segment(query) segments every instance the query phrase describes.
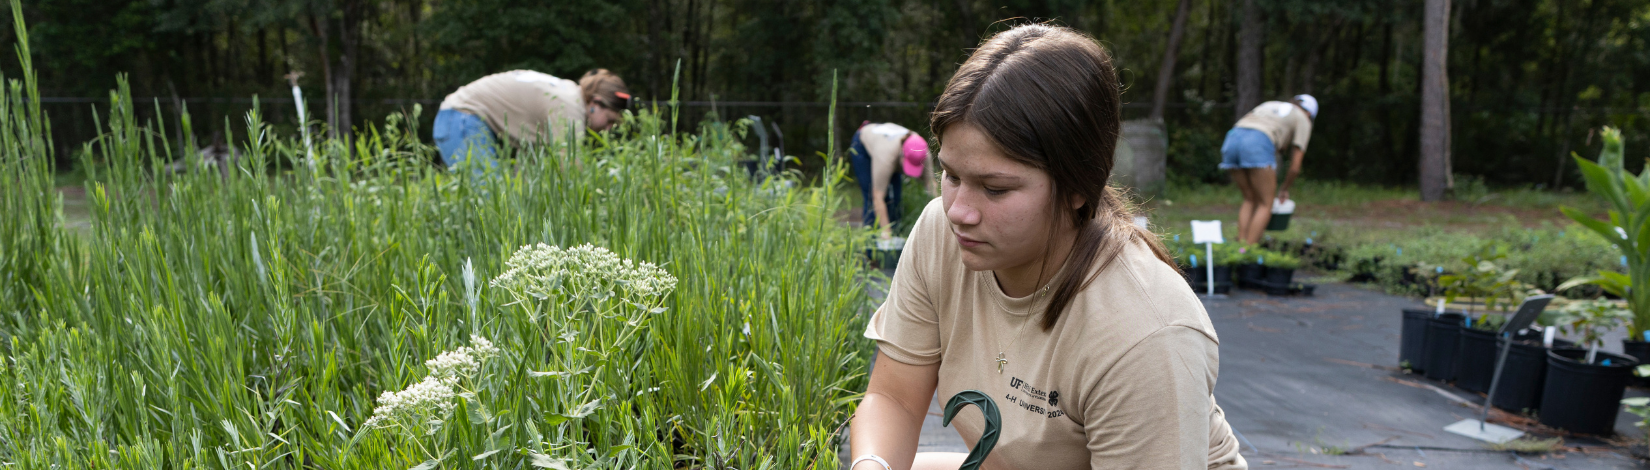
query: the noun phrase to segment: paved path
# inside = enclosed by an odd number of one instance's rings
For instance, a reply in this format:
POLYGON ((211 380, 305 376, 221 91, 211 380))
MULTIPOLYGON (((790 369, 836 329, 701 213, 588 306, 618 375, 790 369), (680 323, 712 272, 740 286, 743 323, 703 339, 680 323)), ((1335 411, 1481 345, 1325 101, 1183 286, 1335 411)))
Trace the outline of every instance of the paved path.
MULTIPOLYGON (((1386 370, 1396 365, 1401 308, 1419 305, 1411 299, 1385 295, 1358 286, 1331 284, 1320 286, 1316 298, 1275 298, 1244 290, 1226 298, 1204 301, 1220 337, 1222 365, 1216 395, 1235 431, 1241 435, 1242 453, 1254 468, 1371 468, 1418 467, 1459 469, 1496 468, 1564 469, 1641 468, 1639 462, 1591 438, 1569 438, 1570 452, 1525 457, 1485 450, 1477 441, 1442 431, 1442 427, 1476 413, 1433 390, 1415 385, 1430 384, 1463 399, 1482 400, 1482 396, 1416 376, 1386 370), (1360 455, 1324 455, 1329 452, 1377 443, 1360 455)), ((933 403, 919 443, 921 451, 964 452, 968 449, 953 429, 940 427, 940 403, 933 403)), ((1616 430, 1623 436, 1643 436, 1631 423, 1636 417, 1623 413, 1616 430)), ((1641 390, 1629 390, 1629 395, 1645 395, 1641 390)))

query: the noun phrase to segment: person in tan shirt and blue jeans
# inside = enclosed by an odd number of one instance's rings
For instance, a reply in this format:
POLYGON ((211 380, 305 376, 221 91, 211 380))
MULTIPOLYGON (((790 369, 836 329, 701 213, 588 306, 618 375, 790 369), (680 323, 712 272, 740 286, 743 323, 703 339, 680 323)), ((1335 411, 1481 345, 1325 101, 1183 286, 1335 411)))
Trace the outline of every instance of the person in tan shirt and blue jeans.
POLYGON ((1270 219, 1273 199, 1289 201, 1289 189, 1300 172, 1303 158, 1318 109, 1318 102, 1312 95, 1301 94, 1287 102, 1273 101, 1262 103, 1241 118, 1227 134, 1222 146, 1222 161, 1218 168, 1227 171, 1243 196, 1238 223, 1240 239, 1248 244, 1259 242, 1270 219), (1277 182, 1278 155, 1290 155, 1290 168, 1281 186, 1277 182))
MULTIPOLYGON (((942 196, 928 205, 914 225, 883 304, 870 319, 864 334, 879 346, 868 388, 850 424, 851 465, 854 470, 957 469, 966 456, 956 453, 917 453, 918 436, 932 398, 946 402, 962 391, 977 390, 992 398, 1002 412, 998 441, 982 469, 1111 469, 1116 468, 1247 469, 1234 436, 1212 394, 1219 371, 1219 340, 1204 309, 1155 235, 1133 224, 1133 213, 1117 190, 1106 186, 1120 129, 1120 86, 1109 53, 1090 37, 1063 27, 1035 24, 1003 31, 984 42, 954 74, 931 117, 942 196)), ((952 422, 965 441, 976 442, 984 429, 984 415, 973 407, 962 409, 952 422)))
POLYGON ((529 70, 518 70, 489 75, 468 84, 447 96, 441 104, 433 126, 433 138, 446 168, 453 169, 468 161, 479 172, 497 165, 496 154, 500 136, 508 138, 519 146, 533 145, 546 146, 569 139, 579 140, 587 129, 595 131, 607 130, 621 120, 632 98, 621 78, 605 69, 595 69, 586 73, 576 82, 529 70))

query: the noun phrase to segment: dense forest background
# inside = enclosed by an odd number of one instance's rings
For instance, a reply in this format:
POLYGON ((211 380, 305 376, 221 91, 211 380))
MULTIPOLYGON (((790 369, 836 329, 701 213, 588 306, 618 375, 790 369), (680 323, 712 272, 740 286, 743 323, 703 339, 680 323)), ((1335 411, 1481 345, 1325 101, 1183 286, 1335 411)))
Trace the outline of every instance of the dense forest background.
MULTIPOLYGON (((782 125, 789 154, 807 156, 826 149, 826 108, 835 75, 842 116, 834 123, 839 133, 869 118, 926 129, 926 109, 979 38, 1022 21, 1052 21, 1092 33, 1114 53, 1125 84, 1128 118, 1146 117, 1178 2, 1094 0, 467 0, 34 0, 24 5, 48 111, 54 119, 61 160, 95 134, 94 115, 107 113, 108 92, 124 72, 146 115, 174 119, 187 107, 200 140, 242 134, 241 117, 257 97, 267 118, 292 130, 296 124, 287 74, 298 70, 312 118, 338 128, 360 127, 420 103, 426 138, 436 104, 453 89, 487 73, 530 68, 570 79, 595 66, 613 69, 643 98, 667 100, 676 83, 690 120, 761 115, 782 125)), ((1650 0, 1453 0, 1448 56, 1453 167, 1458 183, 1552 187, 1580 185, 1568 153, 1594 154, 1602 124, 1626 129, 1629 153, 1645 153, 1650 127, 1650 0)), ((1323 105, 1308 157, 1308 177, 1412 186, 1417 176, 1422 0, 1255 0, 1264 34, 1262 91, 1268 100, 1312 92, 1323 105)), ((1243 1, 1192 0, 1164 117, 1169 138, 1168 178, 1179 183, 1220 180, 1218 146, 1234 119, 1234 66, 1243 1)), ((0 56, 0 72, 16 77, 17 58, 0 56)))

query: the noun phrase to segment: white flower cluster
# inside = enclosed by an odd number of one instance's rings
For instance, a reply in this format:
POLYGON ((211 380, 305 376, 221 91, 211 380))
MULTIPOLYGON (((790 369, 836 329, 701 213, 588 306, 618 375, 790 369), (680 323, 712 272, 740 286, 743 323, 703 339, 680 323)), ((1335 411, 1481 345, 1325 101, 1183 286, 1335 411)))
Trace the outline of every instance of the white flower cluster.
POLYGON ((471 335, 471 347, 460 347, 452 351, 443 352, 436 357, 425 362, 431 376, 444 379, 453 378, 468 377, 479 371, 482 363, 498 354, 498 350, 488 339, 475 335, 471 335))
POLYGON ((544 299, 567 286, 590 288, 601 294, 621 290, 646 302, 668 294, 676 285, 678 279, 652 263, 634 261, 622 258, 606 249, 587 244, 565 249, 544 244, 521 247, 506 263, 507 270, 492 281, 491 285, 544 299))
POLYGON ((377 399, 378 405, 375 409, 372 417, 364 423, 364 428, 386 427, 403 418, 426 418, 420 421, 426 424, 437 424, 457 406, 452 400, 456 395, 454 388, 457 379, 449 378, 445 379, 427 375, 424 380, 399 392, 385 392, 377 399))
POLYGON ((420 424, 433 431, 457 405, 453 400, 457 395, 455 388, 461 378, 467 378, 478 372, 485 361, 498 355, 500 350, 487 339, 477 335, 471 335, 471 345, 442 353, 425 363, 430 372, 422 381, 397 392, 384 391, 377 399, 378 406, 374 410, 373 416, 364 423, 363 428, 387 427, 397 423, 410 424, 420 424))

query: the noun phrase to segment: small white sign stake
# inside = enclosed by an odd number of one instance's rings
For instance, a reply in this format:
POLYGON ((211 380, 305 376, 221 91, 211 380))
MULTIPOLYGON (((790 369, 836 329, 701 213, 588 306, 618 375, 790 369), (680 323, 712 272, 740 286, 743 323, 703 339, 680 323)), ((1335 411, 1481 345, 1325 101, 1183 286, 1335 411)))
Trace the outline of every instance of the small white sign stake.
POLYGON ((1206 259, 1205 263, 1207 271, 1206 281, 1207 285, 1207 296, 1211 297, 1215 295, 1215 282, 1214 269, 1215 261, 1212 255, 1212 244, 1219 243, 1224 243, 1220 220, 1201 221, 1195 220, 1191 222, 1193 237, 1193 243, 1202 243, 1206 245, 1206 259))
POLYGON ((1499 425, 1484 423, 1476 419, 1465 419, 1444 427, 1446 431, 1456 434, 1496 444, 1503 444, 1521 437, 1524 433, 1519 430, 1499 425))

